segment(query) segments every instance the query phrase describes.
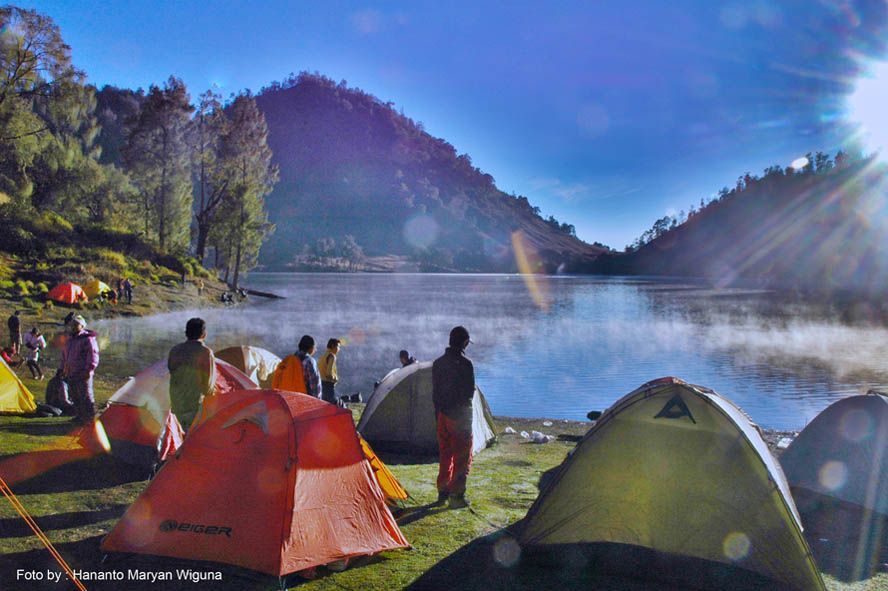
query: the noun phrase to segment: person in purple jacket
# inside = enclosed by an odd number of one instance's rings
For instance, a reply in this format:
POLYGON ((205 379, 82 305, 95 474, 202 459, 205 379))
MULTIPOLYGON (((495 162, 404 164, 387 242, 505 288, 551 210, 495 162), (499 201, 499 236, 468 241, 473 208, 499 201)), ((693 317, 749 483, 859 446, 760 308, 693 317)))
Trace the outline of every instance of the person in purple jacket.
POLYGON ((93 374, 99 363, 99 349, 95 332, 86 329, 86 322, 82 315, 75 315, 68 325, 70 336, 63 351, 60 369, 61 375, 67 384, 70 398, 76 409, 76 417, 72 420, 84 424, 94 422, 96 412, 93 385, 93 374))

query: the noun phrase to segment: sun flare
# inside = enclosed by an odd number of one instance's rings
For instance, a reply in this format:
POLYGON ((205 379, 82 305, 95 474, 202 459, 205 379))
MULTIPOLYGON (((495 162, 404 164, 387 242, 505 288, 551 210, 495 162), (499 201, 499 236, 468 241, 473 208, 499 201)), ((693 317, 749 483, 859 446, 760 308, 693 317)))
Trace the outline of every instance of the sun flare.
POLYGON ((869 72, 858 79, 854 89, 848 100, 848 110, 850 120, 860 125, 863 141, 870 149, 877 150, 882 149, 884 154, 884 150, 888 149, 888 112, 885 107, 888 102, 888 62, 881 62, 869 72))

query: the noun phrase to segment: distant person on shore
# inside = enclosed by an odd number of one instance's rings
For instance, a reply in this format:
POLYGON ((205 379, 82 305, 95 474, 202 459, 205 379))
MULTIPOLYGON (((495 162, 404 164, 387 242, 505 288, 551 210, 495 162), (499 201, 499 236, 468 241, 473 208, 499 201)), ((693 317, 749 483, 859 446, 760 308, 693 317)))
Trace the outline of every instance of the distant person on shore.
POLYGON ((198 279, 197 283, 196 284, 198 295, 200 297, 202 297, 202 295, 204 288, 204 283, 203 279, 198 279))
POLYGON ((83 424, 87 424, 94 421, 96 411, 93 386, 93 374, 99 363, 99 348, 95 332, 87 329, 86 320, 80 315, 75 315, 67 325, 69 334, 62 356, 60 367, 61 377, 67 383, 69 396, 75 408, 76 414, 74 421, 83 424))
POLYGON ((315 351, 315 342, 312 336, 305 335, 300 339, 297 352, 287 357, 277 366, 272 379, 272 389, 303 393, 321 399, 320 377, 316 361, 312 356, 315 351))
POLYGON ((20 311, 16 309, 13 314, 9 317, 7 322, 10 336, 10 346, 12 349, 14 355, 19 355, 21 347, 22 341, 20 311))
POLYGON ((438 504, 443 504, 449 497, 449 507, 455 509, 467 507, 468 503, 465 498, 466 484, 472 461, 472 403, 475 387, 474 369, 471 360, 465 356, 465 350, 471 341, 467 329, 457 325, 450 332, 449 345, 442 356, 435 360, 432 367, 433 397, 437 423, 437 438, 439 446, 439 472, 437 480, 438 504))
POLYGON ((321 383, 322 399, 333 404, 337 404, 337 397, 335 393, 335 386, 338 381, 337 356, 341 348, 341 343, 339 339, 332 338, 328 340, 326 352, 321 355, 318 364, 321 383))
POLYGON ((168 357, 168 368, 170 372, 170 393, 171 409, 185 429, 191 424, 199 411, 204 397, 214 394, 216 377, 215 358, 212 350, 203 343, 206 336, 206 322, 200 318, 192 318, 187 321, 185 331, 186 341, 175 346, 170 351, 168 357))
POLYGON ((116 288, 117 300, 122 301, 124 297, 123 282, 122 278, 117 278, 115 288, 116 288))
POLYGON ((46 348, 47 344, 44 337, 39 331, 37 327, 33 327, 31 331, 25 335, 24 344, 26 351, 26 358, 28 367, 34 379, 44 380, 44 374, 39 364, 40 350, 46 348))
POLYGON ((415 358, 411 356, 407 350, 401 350, 399 353, 399 358, 403 368, 417 362, 415 358))
POLYGON ((133 289, 133 285, 129 278, 125 278, 122 285, 127 302, 128 306, 132 304, 133 289))

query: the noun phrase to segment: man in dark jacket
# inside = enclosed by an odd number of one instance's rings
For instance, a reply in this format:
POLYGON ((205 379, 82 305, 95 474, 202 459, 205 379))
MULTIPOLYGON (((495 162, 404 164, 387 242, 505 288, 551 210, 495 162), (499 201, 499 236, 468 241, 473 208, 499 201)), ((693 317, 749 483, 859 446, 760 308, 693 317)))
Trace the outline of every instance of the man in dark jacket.
POLYGON ((203 398, 214 394, 216 377, 215 358, 212 350, 203 343, 206 336, 206 324, 202 318, 190 318, 186 324, 186 341, 175 346, 170 350, 168 358, 168 368, 170 372, 170 395, 171 409, 185 429, 194 421, 200 409, 203 398))
POLYGON ((64 347, 60 369, 61 376, 68 385, 68 392, 76 412, 75 421, 84 424, 88 424, 94 421, 96 411, 93 387, 93 374, 99 363, 99 349, 95 332, 86 329, 86 322, 82 315, 75 315, 68 325, 70 335, 64 347))
POLYGON ((437 479, 438 503, 442 505, 449 496, 449 508, 462 508, 468 506, 465 496, 466 483, 472 460, 472 403, 475 387, 473 363, 465 355, 464 351, 470 342, 469 333, 463 326, 456 326, 450 333, 449 346, 443 355, 434 361, 432 369, 433 381, 433 399, 437 421, 437 436, 439 447, 439 474, 437 479))
POLYGON ((19 355, 21 351, 22 338, 21 327, 20 313, 17 309, 7 320, 10 337, 10 346, 12 349, 14 355, 19 355))

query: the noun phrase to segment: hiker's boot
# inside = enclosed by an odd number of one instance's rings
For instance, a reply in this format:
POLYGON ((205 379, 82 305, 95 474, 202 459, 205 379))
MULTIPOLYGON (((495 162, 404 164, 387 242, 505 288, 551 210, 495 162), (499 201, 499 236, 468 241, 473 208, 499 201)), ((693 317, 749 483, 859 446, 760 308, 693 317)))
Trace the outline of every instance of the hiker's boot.
POLYGON ((439 491, 438 494, 437 500, 434 505, 443 505, 447 502, 449 497, 449 493, 445 491, 439 491))
POLYGON ((463 494, 449 496, 449 503, 448 505, 449 509, 458 509, 465 508, 469 507, 469 503, 463 494))

